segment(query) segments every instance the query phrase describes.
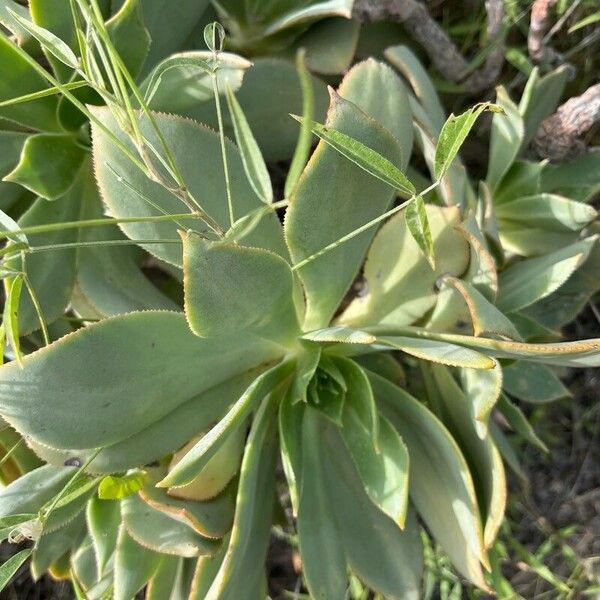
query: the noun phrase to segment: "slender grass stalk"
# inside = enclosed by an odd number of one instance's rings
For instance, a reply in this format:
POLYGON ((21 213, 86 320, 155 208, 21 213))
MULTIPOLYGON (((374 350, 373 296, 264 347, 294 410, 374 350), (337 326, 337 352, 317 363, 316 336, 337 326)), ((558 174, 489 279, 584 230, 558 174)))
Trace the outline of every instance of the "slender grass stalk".
POLYGON ((0 467, 4 465, 4 464, 11 456, 20 446, 24 441, 24 439, 20 438, 6 453, 0 460, 0 467))
POLYGON ((431 185, 420 193, 412 196, 404 202, 379 216, 360 227, 345 235, 297 263, 291 269, 295 271, 298 270, 342 244, 350 240, 397 213, 407 207, 418 195, 423 196, 429 193, 440 185, 440 181, 436 181, 431 185))

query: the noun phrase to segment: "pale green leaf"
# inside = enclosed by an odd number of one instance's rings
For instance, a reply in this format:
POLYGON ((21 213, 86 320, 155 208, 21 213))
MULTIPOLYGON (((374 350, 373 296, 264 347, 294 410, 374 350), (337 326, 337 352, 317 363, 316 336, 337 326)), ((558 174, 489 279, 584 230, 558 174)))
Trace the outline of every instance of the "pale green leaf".
POLYGON ((170 516, 166 513, 149 506, 137 495, 132 495, 121 501, 121 513, 124 526, 128 535, 144 548, 162 554, 190 557, 214 553, 219 547, 218 541, 203 537, 174 515, 170 516))
POLYGON ((481 521, 473 481, 466 462, 456 443, 443 425, 426 407, 404 391, 376 375, 368 374, 381 409, 398 431, 408 449, 410 460, 410 481, 409 494, 417 510, 430 530, 459 571, 471 581, 486 590, 481 564, 486 562, 481 521))
POLYGON ((503 178, 519 154, 525 133, 523 120, 516 105, 512 101, 503 87, 498 87, 497 92, 497 98, 496 102, 503 110, 502 114, 494 114, 492 121, 492 126, 490 144, 490 152, 486 182, 493 194, 503 178))
POLYGON ((93 495, 88 502, 86 509, 86 522, 89 535, 92 541, 98 572, 101 576, 104 573, 110 558, 113 554, 117 540, 119 526, 121 522, 120 505, 118 501, 109 501, 101 500, 97 495, 93 495))
POLYGON ((241 86, 245 72, 251 67, 251 63, 236 54, 220 53, 216 59, 210 51, 188 51, 172 55, 157 65, 142 85, 147 105, 154 110, 167 110, 171 112, 183 112, 194 109, 199 103, 208 102, 214 99, 213 87, 215 76, 221 93, 228 88, 236 92, 241 86))
POLYGON ((497 302, 498 308, 506 314, 526 307, 547 296, 562 286, 573 273, 585 260, 597 240, 596 236, 585 239, 563 248, 542 256, 521 261, 509 267, 500 274, 499 291, 497 302))
POLYGON ((282 344, 290 344, 300 332, 294 302, 294 276, 288 264, 280 257, 266 250, 245 247, 222 242, 210 242, 193 233, 183 234, 183 261, 186 316, 193 332, 202 337, 210 337, 233 334, 237 331, 244 330, 282 344))
POLYGON ((131 600, 147 583, 155 573, 162 559, 161 555, 138 544, 128 535, 124 525, 120 527, 114 561, 114 600, 131 600))
POLYGON ((392 600, 416 600, 420 595, 420 583, 422 572, 422 556, 418 530, 414 518, 409 515, 404 531, 386 514, 372 502, 365 490, 358 471, 348 452, 339 429, 321 419, 320 435, 323 439, 320 445, 323 476, 327 486, 329 499, 349 567, 360 579, 377 592, 392 600), (381 548, 388 550, 382 553, 381 548))
POLYGON ((205 435, 196 444, 159 483, 160 487, 180 486, 189 483, 202 469, 224 443, 229 435, 241 427, 257 404, 271 392, 291 373, 293 364, 289 362, 284 362, 259 376, 232 407, 226 415, 205 435))
MULTIPOLYGON (((286 215, 285 234, 294 263, 298 263, 382 214, 391 203, 394 193, 390 187, 363 170, 332 148, 322 140, 313 154, 293 195, 286 215)), ((305 330, 327 326, 362 264, 365 253, 375 232, 371 228, 302 267, 299 271, 307 297, 307 314, 305 320, 305 330)), ((383 156, 399 160, 400 147, 392 136, 353 104, 333 94, 327 127, 360 140, 383 156)))
POLYGON ((502 395, 498 403, 497 407, 504 417, 513 431, 530 444, 536 447, 544 452, 548 452, 548 448, 538 436, 529 421, 520 408, 511 402, 506 396, 502 395))
POLYGON ((263 401, 257 412, 250 432, 242 464, 233 527, 227 550, 221 566, 206 596, 206 600, 237 600, 246 595, 255 596, 251 591, 256 590, 256 598, 264 580, 263 565, 269 544, 273 505, 275 496, 275 474, 277 455, 276 420, 276 408, 279 397, 274 395, 263 401))
POLYGON ((13 351, 20 366, 22 365, 23 357, 20 344, 20 338, 21 332, 19 320, 20 318, 20 303, 23 285, 23 274, 20 273, 15 276, 5 280, 5 293, 6 297, 3 314, 3 323, 5 330, 7 339, 13 351))
POLYGON ((74 137, 70 135, 46 134, 38 134, 28 137, 24 145, 19 163, 12 172, 4 177, 4 181, 16 183, 49 200, 54 200, 65 194, 75 182, 85 157, 85 150, 78 145, 74 137))
MULTIPOLYGON (((30 61, 34 61, 25 52, 0 32, 0 62, 3 66, 2 76, 0 80, 0 102, 42 90, 48 87, 46 80, 35 70, 30 61)), ((57 106, 57 97, 49 96, 24 104, 17 104, 0 108, 0 117, 16 122, 26 127, 41 131, 60 131, 56 116, 57 106)))
POLYGON ((517 361, 503 369, 504 375, 503 389, 513 397, 523 401, 534 403, 544 403, 571 396, 571 392, 564 385, 553 370, 543 365, 521 361, 517 361))
POLYGON ((435 270, 435 256, 432 236, 428 218, 424 202, 422 196, 418 196, 406 207, 404 215, 407 227, 415 241, 433 269, 435 270))
POLYGON ((308 332, 302 335, 301 339, 312 342, 321 343, 341 343, 348 344, 371 345, 376 341, 376 337, 370 333, 342 326, 336 326, 308 332))
POLYGON ((261 364, 279 358, 281 350, 276 346, 239 331, 233 336, 202 340, 190 332, 183 314, 156 311, 126 314, 89 325, 43 349, 28 355, 23 360, 23 369, 13 362, 0 367, 0 414, 18 429, 41 443, 60 449, 101 447, 125 440, 164 419, 185 403, 206 391, 261 364))
POLYGON ((378 336, 377 342, 400 350, 408 354, 421 359, 450 366, 466 368, 485 369, 492 369, 497 364, 494 360, 483 354, 458 345, 446 342, 439 342, 434 340, 395 336, 378 336))
POLYGON ((455 229, 459 222, 460 214, 457 207, 441 207, 426 205, 437 264, 434 272, 409 231, 402 213, 394 216, 380 230, 371 245, 364 269, 364 276, 366 280, 366 294, 354 299, 338 320, 344 325, 357 328, 377 323, 408 324, 418 320, 435 305, 437 297, 436 282, 440 276, 446 274, 461 275, 469 265, 469 244, 455 229))
POLYGON ((587 27, 591 25, 600 21, 600 11, 595 11, 597 12, 592 13, 581 19, 569 28, 568 33, 570 34, 582 28, 587 27))
POLYGON ((401 158, 398 165, 402 171, 406 170, 411 156, 413 143, 413 129, 412 116, 406 87, 400 77, 386 64, 370 58, 357 64, 347 73, 338 90, 339 95, 356 105, 391 133, 398 142, 401 150, 401 158))
MULTIPOLYGON (((207 213, 225 229, 230 225, 218 134, 206 127, 172 115, 154 114, 154 118, 171 151, 189 191, 207 213)), ((95 172, 101 194, 112 215, 117 218, 180 213, 186 206, 161 185, 150 180, 96 125, 92 129, 95 172)), ((242 161, 238 150, 232 143, 226 142, 226 149, 232 186, 234 219, 240 218, 264 205, 253 192, 245 176, 242 161)), ((245 243, 273 250, 282 255, 286 254, 280 224, 274 212, 264 217, 254 230, 247 236, 245 243)), ((177 230, 183 228, 175 223, 161 222, 157 223, 131 223, 122 225, 123 232, 132 239, 177 239, 177 230)), ((154 243, 147 246, 148 252, 170 263, 181 266, 182 251, 179 245, 154 243)), ((93 111, 97 118, 134 152, 134 147, 107 108, 94 107, 93 111)), ((157 148, 162 147, 147 117, 139 116, 139 126, 150 143, 157 148)), ((198 223, 200 231, 208 232, 198 223)))

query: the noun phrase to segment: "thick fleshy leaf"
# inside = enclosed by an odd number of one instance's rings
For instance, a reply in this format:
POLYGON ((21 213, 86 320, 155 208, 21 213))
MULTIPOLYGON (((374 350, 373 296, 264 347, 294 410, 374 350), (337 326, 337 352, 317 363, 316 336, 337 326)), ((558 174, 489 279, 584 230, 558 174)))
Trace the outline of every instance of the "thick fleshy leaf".
MULTIPOLYGON (((247 387, 263 369, 249 370, 221 384, 212 387, 183 403, 161 420, 122 441, 104 448, 93 461, 89 469, 91 473, 107 474, 124 471, 154 462, 176 451, 201 432, 205 430, 226 413, 228 407, 239 398, 247 387)), ((62 465, 65 461, 76 459, 86 461, 93 452, 89 450, 58 450, 29 441, 36 453, 46 461, 56 465, 62 465)))
POLYGON ((263 581, 263 564, 269 544, 272 507, 275 495, 275 473, 277 454, 276 421, 276 402, 278 397, 274 395, 265 400, 260 407, 253 422, 242 464, 233 527, 227 551, 222 564, 206 596, 206 600, 236 600, 245 596, 253 597, 251 591, 260 589, 263 581))
MULTIPOLYGON (((290 159, 294 152, 298 135, 298 126, 289 114, 303 114, 301 85, 296 70, 291 62, 270 58, 258 58, 244 76, 244 82, 236 95, 263 155, 266 162, 273 162, 290 159)), ((313 88, 314 102, 314 120, 322 122, 326 115, 328 100, 326 85, 321 81, 309 74, 308 79, 313 88)), ((218 128, 216 112, 212 103, 202 103, 182 113, 214 128, 218 128)), ((229 115, 225 113, 223 117, 225 134, 233 138, 233 128, 229 115)))
POLYGON ((216 336, 233 334, 237 331, 246 331, 282 344, 291 344, 300 332, 294 302, 294 276, 288 264, 284 259, 269 251, 256 248, 250 248, 222 242, 209 242, 193 232, 182 234, 185 301, 186 316, 192 330, 196 335, 209 338, 216 336))
MULTIPOLYGON (((564 64, 542 77, 536 77, 529 95, 524 93, 519 106, 519 110, 523 117, 525 128, 523 143, 524 148, 534 138, 542 121, 556 110, 564 91, 565 86, 570 77, 571 71, 568 64, 564 64)), ((530 78, 534 77, 533 73, 530 78)))
MULTIPOLYGON (((42 90, 48 87, 46 80, 34 69, 27 54, 0 32, 0 63, 3 75, 0 81, 0 102, 42 90)), ((7 106, 0 108, 0 117, 16 122, 24 126, 43 131, 58 131, 59 127, 56 119, 57 97, 49 96, 31 102, 7 106)))
MULTIPOLYGON (((153 114, 190 192, 205 211, 225 229, 229 226, 228 204, 218 135, 206 127, 172 115, 153 114), (198 156, 204 159, 198 163, 198 156)), ((167 213, 176 214, 186 209, 184 205, 161 185, 152 181, 96 126, 92 126, 95 173, 103 199, 114 217, 134 217, 156 215, 167 213)), ((226 143, 235 219, 240 218, 263 205, 256 197, 246 178, 239 152, 231 142, 226 143)), ((278 220, 274 212, 266 215, 253 231, 245 238, 245 243, 270 249, 282 255, 286 253, 278 220)), ((184 228, 174 222, 132 223, 121 226, 126 235, 133 239, 171 240, 178 239, 177 230, 184 228)), ((153 243, 145 247, 150 253, 180 267, 182 251, 178 244, 153 243)), ((97 118, 134 152, 134 147, 106 108, 93 107, 93 111, 97 118)), ((139 125, 146 138, 158 149, 162 147, 147 117, 140 116, 139 125)))
POLYGON ((343 441, 340 430, 325 422, 322 428, 323 442, 321 446, 324 475, 335 521, 338 527, 349 567, 372 589, 393 600, 415 599, 420 596, 420 585, 422 570, 422 552, 418 528, 414 519, 409 516, 404 531, 387 515, 374 504, 365 491, 360 477, 343 441))
POLYGON ((148 2, 144 0, 141 4, 143 21, 149 33, 151 41, 150 48, 145 62, 143 72, 148 71, 164 58, 180 50, 196 26, 207 7, 209 0, 181 0, 174 4, 169 0, 155 0, 148 2), (169 27, 165 27, 166 18, 169 22, 169 27))
MULTIPOLYGON (((286 215, 285 234, 294 262, 298 263, 383 213, 390 203, 394 194, 391 188, 360 168, 322 141, 312 156, 294 193, 286 215)), ((299 271, 307 296, 306 329, 313 329, 327 325, 361 265, 367 248, 375 232, 369 229, 302 267, 299 271), (337 277, 330 277, 333 271, 337 277)), ((390 159, 398 162, 400 151, 398 144, 390 134, 353 104, 333 93, 327 127, 350 136, 390 159)))
POLYGON ((96 565, 93 546, 89 536, 85 536, 78 546, 70 555, 70 573, 74 581, 76 581, 81 591, 89 598, 100 598, 101 596, 112 583, 112 576, 108 577, 100 578, 96 565))
POLYGON ((384 344, 421 359, 450 366, 466 368, 483 369, 492 369, 496 364, 494 360, 485 355, 451 343, 401 336, 379 336, 378 343, 384 344))
POLYGON ((115 553, 114 566, 114 600, 131 600, 146 584, 156 571, 162 559, 161 555, 139 545, 129 536, 123 524, 120 529, 115 553))
MULTIPOLYGON (((232 482, 222 493, 211 499, 205 501, 187 500, 178 498, 171 490, 166 490, 150 485, 146 486, 140 493, 142 500, 155 509, 186 524, 202 536, 208 538, 223 538, 231 529, 235 504, 236 482, 232 482)), ((158 473, 152 473, 152 479, 154 483, 164 475, 162 468, 158 473)))
POLYGON ((253 65, 241 56, 229 53, 219 53, 216 62, 211 51, 189 51, 172 55, 157 65, 152 71, 142 86, 148 106, 154 110, 167 110, 171 112, 183 113, 194 108, 200 102, 214 101, 213 82, 213 68, 218 67, 216 75, 220 93, 224 93, 229 87, 234 93, 241 86, 245 71, 253 65))
POLYGON ((536 447, 544 452, 548 452, 548 448, 538 436, 527 418, 518 406, 512 403, 507 397, 503 395, 500 400, 497 406, 498 409, 504 417, 511 428, 515 432, 528 443, 536 447))
POLYGON ((401 389, 374 374, 368 374, 381 409, 401 435, 408 449, 410 460, 410 479, 409 494, 418 512, 459 571, 471 581, 482 588, 486 588, 481 567, 487 560, 483 545, 483 534, 480 515, 473 482, 467 463, 457 444, 442 423, 423 405, 401 389))
POLYGON ((417 196, 406 208, 404 213, 406 224, 413 238, 433 269, 435 269, 435 256, 431 231, 424 202, 422 196, 417 196))
MULTIPOLYGON (((74 468, 45 465, 26 474, 5 488, 0 493, 0 518, 16 514, 37 513, 41 508, 52 500, 64 487, 75 472, 74 468)), ((54 531, 73 519, 83 508, 87 498, 83 496, 68 505, 56 509, 51 513, 45 526, 45 531, 54 531)))
POLYGON ((346 568, 346 559, 339 530, 334 517, 334 509, 327 488, 326 475, 323 468, 322 435, 321 427, 324 421, 314 409, 306 408, 302 425, 302 472, 297 524, 300 550, 303 560, 303 571, 309 591, 314 598, 340 600, 344 598, 347 585, 346 568))
MULTIPOLYGON (((89 246, 77 249, 76 290, 89 306, 91 314, 81 314, 82 317, 93 317, 96 313, 102 317, 149 309, 180 310, 179 306, 159 290, 143 273, 139 266, 143 252, 135 246, 89 246)), ((97 187, 90 170, 84 190, 79 199, 78 205, 83 219, 99 219, 105 216, 97 187)), ((110 226, 81 228, 79 232, 79 241, 86 242, 126 239, 116 225, 110 226)))
POLYGON ((124 526, 127 532, 138 544, 154 552, 186 557, 195 557, 201 555, 214 553, 218 548, 219 544, 216 540, 212 540, 203 537, 186 524, 179 520, 151 507, 136 494, 121 501, 121 512, 124 526))
POLYGON ((240 0, 225 0, 218 3, 218 12, 227 22, 234 21, 231 25, 233 30, 233 43, 238 44, 243 44, 275 34, 288 28, 325 17, 338 15, 350 19, 352 4, 351 0, 303 0, 299 2, 294 0, 282 0, 273 5, 266 5, 258 12, 246 3, 240 0))
POLYGON ((442 208, 431 205, 426 205, 437 264, 434 272, 408 230, 403 214, 396 215, 382 227, 371 245, 364 270, 367 293, 353 301, 340 318, 342 324, 355 327, 377 323, 404 324, 411 323, 423 316, 435 304, 437 295, 435 285, 439 276, 445 274, 461 275, 467 267, 469 260, 469 244, 455 229, 459 221, 459 211, 456 207, 442 208))
POLYGON ((183 314, 156 311, 129 314, 108 319, 84 328, 24 358, 23 369, 13 362, 0 368, 0 413, 12 424, 38 441, 56 448, 92 448, 122 441, 158 422, 184 403, 205 391, 262 363, 277 358, 280 351, 273 345, 246 334, 238 333, 231 337, 202 340, 190 332, 183 314), (63 368, 65 364, 71 365, 68 371, 63 368))
POLYGON ((376 336, 364 331, 342 326, 334 326, 309 332, 302 335, 302 339, 308 341, 318 343, 340 343, 347 344, 370 345, 376 342, 376 336))
POLYGON ((317 22, 304 34, 299 37, 294 44, 293 49, 304 48, 306 52, 306 59, 307 65, 311 72, 326 75, 341 74, 349 68, 354 57, 359 36, 360 24, 356 21, 340 17, 331 17, 317 22))
MULTIPOLYGON (((145 592, 147 600, 183 600, 187 599, 190 592, 190 574, 195 559, 185 559, 174 556, 164 556, 157 570, 146 588, 145 592)), ((213 557, 203 557, 197 560, 204 558, 209 559, 213 557)))
POLYGON ((498 105, 494 105, 490 103, 481 103, 476 105, 472 108, 457 116, 452 113, 441 129, 437 143, 435 159, 434 172, 436 179, 441 179, 445 174, 456 157, 477 119, 486 109, 496 113, 500 113, 504 111, 498 105))
POLYGON ((474 336, 489 335, 498 335, 510 339, 521 340, 521 336, 512 322, 499 310, 473 285, 468 282, 452 277, 447 277, 443 281, 452 286, 460 295, 466 304, 470 315, 473 327, 474 336))
POLYGON ((536 195, 523 197, 499 205, 496 210, 498 218, 508 226, 512 224, 525 225, 558 231, 579 231, 597 217, 597 211, 591 206, 554 194, 543 193, 536 195))
MULTIPOLYGON (((183 500, 198 501, 210 500, 222 492, 235 476, 239 469, 247 434, 247 428, 242 426, 224 437, 223 443, 201 470, 197 476, 188 484, 183 486, 170 488, 167 493, 172 496, 183 500)), ((204 436, 201 434, 191 440, 172 456, 169 469, 173 469, 177 464, 198 442, 204 436)))
POLYGON ((559 288, 585 260, 596 241, 598 237, 594 236, 543 256, 518 262, 501 273, 497 305, 499 309, 506 313, 522 309, 547 296, 559 288))
POLYGON ((516 158, 521 148, 524 135, 524 123, 516 105, 512 101, 503 87, 497 87, 497 104, 504 110, 503 114, 493 114, 490 147, 490 152, 486 182, 488 186, 493 193, 516 158))
MULTIPOLYGON (((222 564, 228 545, 228 538, 225 538, 216 554, 212 556, 205 556, 199 557, 196 563, 190 588, 188 600, 204 600, 222 564)), ((162 600, 161 596, 155 600, 162 600)))
POLYGON ((55 200, 66 193, 74 183, 85 157, 85 150, 77 144, 75 138, 70 135, 46 134, 37 134, 29 137, 26 141, 21 154, 20 162, 12 172, 5 176, 4 180, 18 184, 49 200, 55 200))
POLYGON ((443 126, 446 120, 446 116, 437 92, 430 78, 421 62, 413 52, 407 46, 395 46, 386 49, 384 53, 387 60, 397 68, 410 84, 423 107, 428 119, 432 134, 437 137, 443 126))
POLYGON ((488 423, 490 415, 501 394, 503 381, 503 372, 499 364, 493 369, 486 370, 476 369, 461 369, 461 382, 464 393, 469 399, 475 426, 480 438, 485 438, 488 428, 488 423))
POLYGON ((600 187, 597 174, 600 163, 600 151, 590 148, 587 152, 572 160, 564 163, 546 165, 541 176, 540 191, 558 193, 582 201, 588 201, 600 187))
POLYGON ((180 486, 190 483, 202 470, 219 449, 226 441, 228 436, 232 434, 243 425, 253 409, 271 392, 292 373, 293 362, 284 362, 266 372, 257 378, 231 408, 221 421, 197 442, 158 485, 162 487, 180 486))
POLYGON ((512 358, 535 362, 574 367, 596 366, 600 365, 600 339, 591 339, 569 342, 545 343, 528 343, 467 336, 463 335, 433 332, 415 327, 405 327, 393 328, 385 327, 375 328, 380 335, 396 335, 400 333, 405 336, 415 337, 460 345, 480 351, 489 356, 501 358, 512 358))
MULTIPOLYGON (((24 143, 29 134, 22 132, 0 131, 0 179, 2 179, 15 168, 19 161, 24 143)), ((23 192, 21 186, 6 182, 0 182, 0 210, 7 211, 23 192)))
POLYGON ((397 432, 384 417, 379 417, 377 447, 373 445, 371 433, 365 426, 358 414, 346 403, 343 422, 342 434, 358 470, 363 484, 371 500, 400 526, 404 528, 408 503, 408 470, 409 456, 405 445, 397 432))
POLYGON ((73 548, 80 541, 84 531, 85 521, 81 513, 71 522, 51 533, 44 533, 37 542, 32 556, 31 567, 32 577, 37 581, 50 568, 52 564, 62 558, 64 554, 73 548))
POLYGON ((401 151, 400 170, 406 170, 412 151, 413 137, 412 117, 406 88, 402 81, 389 66, 381 62, 371 59, 356 64, 347 74, 339 87, 338 92, 341 96, 355 104, 390 132, 399 143, 401 151))
POLYGON ((110 558, 114 552, 117 541, 119 526, 121 522, 120 506, 118 501, 102 500, 95 495, 89 499, 86 509, 86 517, 87 527, 93 546, 96 559, 97 569, 100 575, 104 574, 106 568, 110 558))
POLYGON ((503 389, 513 397, 523 401, 534 403, 544 403, 571 396, 571 392, 564 385, 553 370, 546 366, 522 361, 517 361, 504 368, 504 376, 503 389))
POLYGON ((474 480, 478 483, 476 487, 484 531, 484 542, 485 548, 491 547, 504 517, 506 502, 506 481, 501 459, 489 434, 480 437, 473 413, 472 399, 466 396, 447 368, 439 365, 431 366, 432 379, 430 389, 434 410, 458 443, 467 461, 474 480))
POLYGON ((125 0, 117 12, 107 21, 106 26, 115 48, 121 59, 131 74, 135 76, 139 73, 146 60, 152 40, 151 36, 144 23, 143 15, 145 3, 140 0, 125 0))

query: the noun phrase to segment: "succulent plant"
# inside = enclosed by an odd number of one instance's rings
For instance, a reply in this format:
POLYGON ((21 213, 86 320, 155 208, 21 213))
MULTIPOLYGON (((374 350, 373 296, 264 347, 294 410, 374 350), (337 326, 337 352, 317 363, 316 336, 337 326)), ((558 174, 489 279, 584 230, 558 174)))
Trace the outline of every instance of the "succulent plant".
MULTIPOLYGON (((0 84, 4 181, 0 192, 6 300, 3 325, 11 361, 0 368, 0 415, 8 427, 0 435, 3 480, 10 483, 0 494, 0 520, 5 540, 34 539, 34 545, 1 567, 9 575, 31 554, 33 574, 70 578, 80 597, 129 599, 147 585, 147 598, 259 599, 267 596, 264 564, 272 527, 286 510, 295 525, 306 585, 313 598, 344 599, 351 575, 384 598, 419 598, 423 566, 421 525, 437 540, 459 573, 479 588, 489 590, 493 546, 504 515, 506 488, 502 455, 511 464, 504 435, 490 416, 498 409, 518 433, 537 440, 514 399, 541 403, 567 394, 553 368, 600 365, 600 340, 559 341, 558 329, 577 312, 570 306, 559 320, 540 313, 566 289, 586 299, 598 289, 586 274, 597 257, 596 214, 583 202, 598 181, 518 158, 545 109, 532 97, 552 95, 556 79, 532 80, 518 109, 501 89, 496 104, 484 103, 448 119, 424 70, 406 47, 389 48, 386 63, 371 59, 354 65, 327 100, 324 84, 308 72, 306 56, 299 52, 296 67, 282 59, 248 60, 223 50, 224 29, 215 23, 203 30, 208 50, 181 50, 192 29, 166 40, 160 26, 163 4, 125 1, 111 17, 96 0, 73 0, 54 23, 46 2, 30 2, 31 14, 8 12, 15 28, 46 53, 53 75, 14 42, 0 35, 0 63, 10 76, 0 84), (487 180, 475 187, 457 155, 479 115, 494 112, 487 180), (273 186, 266 162, 291 159, 282 194, 273 186), (429 179, 410 165, 412 153, 421 152, 430 169, 429 179), (141 257, 161 274, 162 290, 140 268, 141 257), (281 87, 273 100, 258 83, 269 76, 281 87), (277 126, 285 112, 301 113, 299 131, 293 120, 277 126)), ((309 19, 347 13, 346 2, 309 3, 248 14, 244 3, 218 3, 238 50, 302 28, 309 19)), ((184 7, 191 29, 202 22, 202 11, 184 7)))

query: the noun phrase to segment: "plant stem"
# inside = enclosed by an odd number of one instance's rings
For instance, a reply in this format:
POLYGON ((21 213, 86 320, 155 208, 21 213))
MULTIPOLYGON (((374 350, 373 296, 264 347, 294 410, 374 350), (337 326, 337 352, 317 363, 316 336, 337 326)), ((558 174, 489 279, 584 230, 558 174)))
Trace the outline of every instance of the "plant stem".
POLYGON ((431 185, 419 194, 411 196, 408 200, 384 213, 360 227, 347 234, 297 263, 291 268, 295 272, 326 253, 336 248, 340 245, 350 240, 397 213, 403 209, 415 199, 417 195, 424 196, 439 186, 440 181, 436 181, 431 185))

